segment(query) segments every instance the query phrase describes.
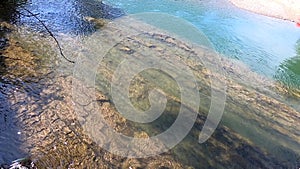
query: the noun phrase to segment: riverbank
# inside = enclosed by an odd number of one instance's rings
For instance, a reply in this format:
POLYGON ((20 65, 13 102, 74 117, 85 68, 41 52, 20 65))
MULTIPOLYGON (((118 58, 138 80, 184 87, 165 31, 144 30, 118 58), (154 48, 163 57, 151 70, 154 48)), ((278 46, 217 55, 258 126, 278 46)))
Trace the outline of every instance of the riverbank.
POLYGON ((260 14, 264 15, 281 19, 288 20, 299 23, 300 21, 300 4, 298 0, 228 0, 236 6, 243 9, 260 14))

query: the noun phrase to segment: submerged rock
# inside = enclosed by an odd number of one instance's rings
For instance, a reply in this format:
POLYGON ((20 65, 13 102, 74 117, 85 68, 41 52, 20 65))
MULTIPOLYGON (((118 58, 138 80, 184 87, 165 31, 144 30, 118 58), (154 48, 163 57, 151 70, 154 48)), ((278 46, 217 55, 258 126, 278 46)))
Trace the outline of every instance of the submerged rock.
MULTIPOLYGON (((36 36, 22 37, 15 35, 8 38, 12 45, 3 52, 5 57, 9 58, 4 62, 8 67, 6 76, 9 80, 16 78, 18 83, 13 84, 20 89, 8 94, 7 101, 16 118, 14 122, 19 126, 24 141, 20 147, 31 156, 37 168, 148 168, 221 168, 225 167, 230 168, 285 168, 298 165, 299 154, 296 149, 299 144, 299 112, 283 102, 273 92, 282 87, 277 84, 271 83, 267 80, 228 59, 222 59, 222 67, 226 72, 229 78, 224 79, 218 73, 208 69, 194 58, 199 56, 211 63, 215 63, 216 55, 208 49, 200 48, 196 53, 193 47, 178 39, 151 30, 134 36, 127 37, 127 32, 123 32, 126 38, 119 42, 107 53, 98 67, 96 79, 97 90, 93 92, 94 87, 82 92, 86 95, 95 92, 95 100, 88 102, 84 99, 75 103, 72 94, 72 84, 76 81, 70 72, 71 64, 63 62, 58 66, 55 61, 58 55, 51 46, 51 41, 46 38, 30 39, 36 36), (138 62, 144 62, 143 54, 154 54, 164 60, 172 59, 172 60, 185 63, 197 78, 198 89, 203 97, 195 124, 188 136, 179 145, 167 152, 153 157, 134 159, 115 155, 100 147, 89 135, 79 122, 84 121, 89 112, 101 112, 108 125, 116 131, 125 135, 138 138, 147 138, 162 132, 172 125, 176 119, 178 111, 181 105, 180 91, 174 80, 165 74, 154 70, 143 72, 135 77, 129 90, 132 103, 138 108, 143 109, 150 107, 148 97, 149 90, 158 87, 165 93, 168 100, 165 111, 160 120, 148 125, 137 124, 123 118, 114 106, 109 89, 113 74, 120 62, 125 58, 133 58, 138 62), (203 144, 198 144, 198 132, 202 129, 211 101, 211 92, 209 76, 216 76, 228 84, 226 113, 223 122, 208 141, 203 144), (74 105, 85 110, 87 114, 77 115, 74 105), (277 156, 283 152, 291 152, 289 157, 277 156), (283 151, 277 152, 272 150, 280 147, 283 151), (97 104, 99 109, 95 109, 92 104, 97 104)), ((112 44, 119 27, 112 27, 108 26, 101 36, 94 39, 97 45, 97 39, 112 44)), ((140 145, 147 146, 154 151, 159 148, 155 145, 140 145)), ((110 144, 110 149, 119 148, 117 144, 110 144)), ((79 83, 79 90, 84 88, 84 84, 79 83)), ((104 133, 99 132, 99 139, 106 139, 100 135, 104 133)), ((81 46, 74 46, 81 50, 81 46)))
POLYGON ((104 19, 99 18, 97 19, 98 18, 88 17, 84 17, 85 20, 94 24, 95 29, 99 29, 106 25, 108 21, 104 19))
MULTIPOLYGON (((191 47, 184 42, 164 34, 146 24, 125 19, 122 23, 108 25, 102 32, 91 39, 91 46, 98 42, 94 39, 102 39, 101 43, 116 44, 105 55, 97 71, 96 84, 101 93, 111 100, 110 85, 114 77, 115 72, 126 59, 135 60, 130 67, 135 67, 134 63, 143 65, 147 57, 158 56, 161 60, 168 62, 170 58, 177 63, 185 63, 190 68, 197 79, 198 89, 203 96, 201 103, 198 117, 192 131, 183 142, 170 151, 183 163, 188 161, 189 165, 196 166, 201 165, 201 168, 223 168, 220 166, 246 168, 275 168, 297 166, 299 155, 298 147, 300 142, 298 129, 299 117, 299 111, 288 105, 282 97, 286 90, 278 83, 254 73, 242 64, 229 59, 221 58, 221 65, 217 65, 218 55, 205 48, 191 47), (227 97, 225 113, 222 123, 208 141, 202 145, 197 142, 198 137, 197 133, 201 130, 210 106, 211 84, 209 75, 227 83, 227 97), (226 73, 226 79, 219 72, 206 68, 204 64, 198 61, 197 56, 212 65, 221 66, 226 73), (279 148, 292 153, 286 158, 279 157, 279 148), (118 37, 126 37, 119 42, 118 37), (139 33, 132 33, 134 29, 139 33)), ((148 97, 151 90, 158 87, 164 93, 168 100, 165 111, 160 119, 148 125, 138 124, 133 124, 129 121, 124 122, 128 126, 137 127, 146 132, 149 137, 160 133, 168 129, 175 121, 181 104, 180 97, 180 91, 173 78, 158 70, 149 70, 138 73, 132 80, 129 90, 129 96, 122 95, 118 97, 123 98, 129 97, 135 107, 145 111, 150 107, 148 97)), ((98 48, 92 48, 94 53, 101 53, 98 48)), ((86 56, 89 61, 93 62, 93 56, 86 56)), ((283 150, 281 155, 286 154, 283 150)))

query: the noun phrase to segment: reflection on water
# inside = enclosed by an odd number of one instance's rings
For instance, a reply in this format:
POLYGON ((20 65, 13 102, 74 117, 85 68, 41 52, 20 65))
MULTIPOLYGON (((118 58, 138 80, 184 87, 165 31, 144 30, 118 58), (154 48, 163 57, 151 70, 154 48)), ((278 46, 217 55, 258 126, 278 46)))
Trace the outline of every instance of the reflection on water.
MULTIPOLYGON (((123 15, 122 11, 116 8, 111 7, 98 2, 99 1, 89 0, 88 1, 82 0, 70 0, 56 1, 46 2, 42 0, 33 0, 28 5, 24 6, 29 10, 37 15, 47 26, 50 30, 56 33, 69 33, 79 35, 91 33, 95 30, 92 24, 85 20, 84 17, 104 18, 108 19, 112 19, 123 15)), ((21 22, 24 24, 30 25, 32 29, 33 28, 38 31, 45 30, 34 18, 30 17, 22 17, 21 22)), ((27 11, 22 11, 25 13, 27 11)))
POLYGON ((275 77, 277 79, 282 82, 286 85, 292 88, 300 89, 300 40, 298 40, 298 42, 296 46, 297 55, 284 61, 280 66, 275 77))

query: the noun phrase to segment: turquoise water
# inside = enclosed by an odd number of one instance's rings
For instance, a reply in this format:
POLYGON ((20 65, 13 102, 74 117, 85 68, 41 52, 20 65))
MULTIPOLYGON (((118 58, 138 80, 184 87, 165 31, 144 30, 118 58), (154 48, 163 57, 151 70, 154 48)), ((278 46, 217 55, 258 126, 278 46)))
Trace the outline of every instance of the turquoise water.
POLYGON ((235 7, 227 1, 210 1, 206 0, 202 1, 164 0, 155 0, 151 1, 145 0, 105 0, 104 3, 122 9, 128 14, 135 14, 143 12, 160 12, 170 14, 186 20, 190 22, 205 34, 212 43, 218 52, 228 57, 237 59, 243 62, 247 65, 254 71, 266 76, 274 78, 281 81, 290 86, 300 88, 300 75, 299 71, 300 53, 297 53, 297 43, 300 39, 300 28, 296 27, 296 24, 290 22, 263 16, 255 14, 239 9, 235 7))

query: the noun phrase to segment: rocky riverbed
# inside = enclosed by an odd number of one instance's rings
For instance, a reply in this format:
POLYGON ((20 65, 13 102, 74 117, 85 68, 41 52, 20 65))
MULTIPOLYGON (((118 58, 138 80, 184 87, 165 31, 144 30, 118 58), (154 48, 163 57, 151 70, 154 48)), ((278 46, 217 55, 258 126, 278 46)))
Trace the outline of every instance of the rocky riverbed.
MULTIPOLYGON (((1 83, 3 87, 8 86, 5 93, 7 106, 2 104, 1 114, 1 118, 7 118, 1 125, 4 130, 0 132, 1 135, 5 134, 5 127, 10 127, 18 129, 15 133, 11 133, 5 137, 13 137, 14 134, 19 137, 11 140, 13 141, 20 140, 19 151, 33 160, 37 168, 109 168, 158 168, 162 167, 175 168, 186 168, 168 153, 148 159, 132 159, 116 156, 102 149, 89 138, 84 133, 81 126, 78 122, 77 117, 74 111, 72 99, 72 74, 56 71, 58 67, 56 57, 53 56, 59 56, 53 45, 50 37, 41 38, 40 35, 32 33, 20 33, 11 29, 11 33, 5 37, 8 41, 8 46, 1 51, 4 59, 2 64, 6 67, 5 72, 2 72, 1 83)), ((114 129, 123 128, 124 123, 124 119, 117 115, 111 108, 110 104, 103 104, 107 109, 105 115, 110 124, 114 124, 114 129)), ((12 147, 8 147, 0 151, 6 152, 1 158, 2 163, 10 159, 10 154, 14 154, 12 147)), ((10 142, 1 142, 1 150, 10 142)), ((72 67, 72 64, 65 62, 62 66, 72 67)), ((98 97, 105 97, 99 93, 98 97)), ((5 23, 1 23, 7 28, 5 23)))
MULTIPOLYGON (((204 159, 201 163, 212 158, 218 162, 213 166, 231 166, 229 163, 231 155, 222 158, 208 157, 201 152, 216 152, 220 145, 228 145, 226 152, 229 154, 237 154, 243 156, 245 148, 239 152, 231 147, 237 147, 245 144, 250 147, 251 154, 257 157, 254 163, 249 161, 249 157, 241 157, 239 162, 243 161, 246 166, 242 166, 243 169, 252 163, 254 167, 268 168, 267 166, 277 165, 298 166, 299 153, 297 150, 300 142, 297 124, 299 121, 299 107, 292 107, 285 101, 287 97, 294 97, 294 101, 299 101, 299 91, 290 92, 278 83, 254 73, 241 63, 231 60, 223 58, 218 58, 219 56, 204 48, 191 47, 187 44, 175 38, 161 34, 155 33, 155 29, 138 22, 124 20, 118 24, 109 26, 97 39, 103 39, 102 36, 111 40, 115 37, 129 35, 131 31, 138 27, 137 31, 142 31, 137 36, 131 36, 126 38, 112 49, 105 56, 99 67, 98 86, 103 93, 107 93, 107 97, 110 97, 109 86, 104 84, 111 84, 112 76, 123 59, 134 58, 138 63, 144 61, 143 57, 150 55, 161 57, 164 60, 172 59, 178 62, 183 62, 193 70, 193 74, 197 77, 198 89, 202 95, 199 117, 194 127, 194 133, 188 136, 187 141, 182 143, 182 147, 178 146, 179 151, 175 148, 176 155, 180 157, 185 156, 179 153, 187 152, 186 154, 194 149, 199 149, 200 153, 194 151, 194 155, 200 159, 204 159), (188 142, 191 144, 197 137, 196 133, 200 130, 208 111, 211 99, 210 84, 211 86, 210 76, 226 82, 227 88, 227 98, 225 112, 223 119, 222 124, 206 145, 212 145, 206 147, 207 149, 203 151, 203 146, 195 144, 191 147, 186 147, 188 142), (198 56, 203 61, 222 68, 225 72, 225 78, 216 70, 207 68, 203 63, 199 64, 198 56), (289 157, 284 159, 284 155, 279 153, 281 151, 287 153, 289 157), (230 137, 232 141, 224 141, 223 137, 230 137), (122 29, 115 25, 123 25, 127 22, 127 27, 123 26, 122 29), (115 34, 119 28, 125 33, 115 34), (231 145, 231 143, 238 144, 235 146, 231 145), (258 163, 262 166, 254 166, 258 163), (221 59, 221 63, 216 61, 221 59)), ((156 87, 160 87, 171 101, 166 108, 165 112, 176 117, 176 113, 180 102, 179 90, 174 81, 162 73, 154 70, 140 74, 132 83, 133 88, 130 90, 132 103, 143 110, 149 108, 148 91, 156 87)), ((150 125, 138 125, 149 133, 158 133, 169 127, 175 119, 171 118, 167 115, 163 121, 163 125, 158 122, 150 125)), ((193 165, 193 166, 201 164, 199 163, 193 165)))
MULTIPOLYGON (((13 142, 20 156, 29 156, 38 168, 192 168, 299 168, 299 147, 300 141, 298 125, 300 121, 299 113, 300 107, 288 105, 287 98, 295 102, 299 101, 300 92, 296 90, 292 91, 285 89, 282 85, 253 73, 241 63, 218 56, 209 49, 199 46, 194 46, 143 23, 130 20, 123 20, 123 24, 119 25, 109 24, 101 28, 102 33, 90 35, 93 43, 86 43, 67 35, 60 35, 65 38, 59 39, 66 52, 73 60, 82 61, 80 57, 93 60, 93 55, 84 55, 85 46, 97 51, 97 47, 100 43, 115 44, 107 53, 97 68, 96 83, 96 91, 85 88, 85 84, 73 74, 74 65, 62 59, 52 38, 42 33, 35 33, 25 28, 18 28, 6 23, 1 23, 1 28, 12 32, 6 35, 1 52, 1 103, 0 115, 1 119, 1 138, 13 136, 10 142, 1 142, 1 151, 6 153, 9 158, 2 156, 1 163, 6 162, 17 155, 11 155, 12 148, 3 149, 13 142), (113 75, 118 65, 125 59, 132 58, 138 63, 142 63, 146 54, 154 55, 164 61, 172 60, 185 63, 192 71, 197 80, 197 89, 201 95, 199 113, 193 128, 186 138, 178 145, 166 153, 152 157, 136 159, 118 156, 100 147, 96 141, 87 132, 88 128, 82 126, 86 114, 78 115, 78 108, 87 112, 100 112, 111 128, 118 132, 128 136, 139 138, 147 138, 162 132, 172 125, 176 118, 181 105, 180 91, 175 81, 166 74, 156 70, 145 71, 135 77, 131 83, 130 90, 130 98, 134 106, 142 110, 146 110, 150 107, 148 98, 150 89, 159 88, 165 94, 168 101, 162 117, 157 121, 148 125, 138 124, 126 119, 120 115, 116 108, 110 93, 110 86, 113 75), (208 113, 211 102, 211 82, 209 77, 213 77, 227 83, 227 98, 224 117, 221 123, 210 139, 203 144, 198 144, 198 137, 208 113), (84 94, 94 93, 92 102, 73 98, 74 82, 78 85, 76 90, 85 89, 84 94), (215 70, 207 68, 202 62, 195 58, 201 57, 205 62, 220 68, 225 71, 225 77, 215 70), (121 42, 115 40, 116 36, 125 37, 121 42), (140 32, 134 36, 129 36, 132 30, 140 32), (12 132, 7 132, 9 128, 13 128, 12 132), (98 108, 89 106, 95 104, 98 108)), ((157 149, 156 145, 147 145, 154 150, 157 149)), ((114 149, 116 145, 111 144, 109 148, 114 149)), ((104 137, 96 137, 101 141, 104 137)))

